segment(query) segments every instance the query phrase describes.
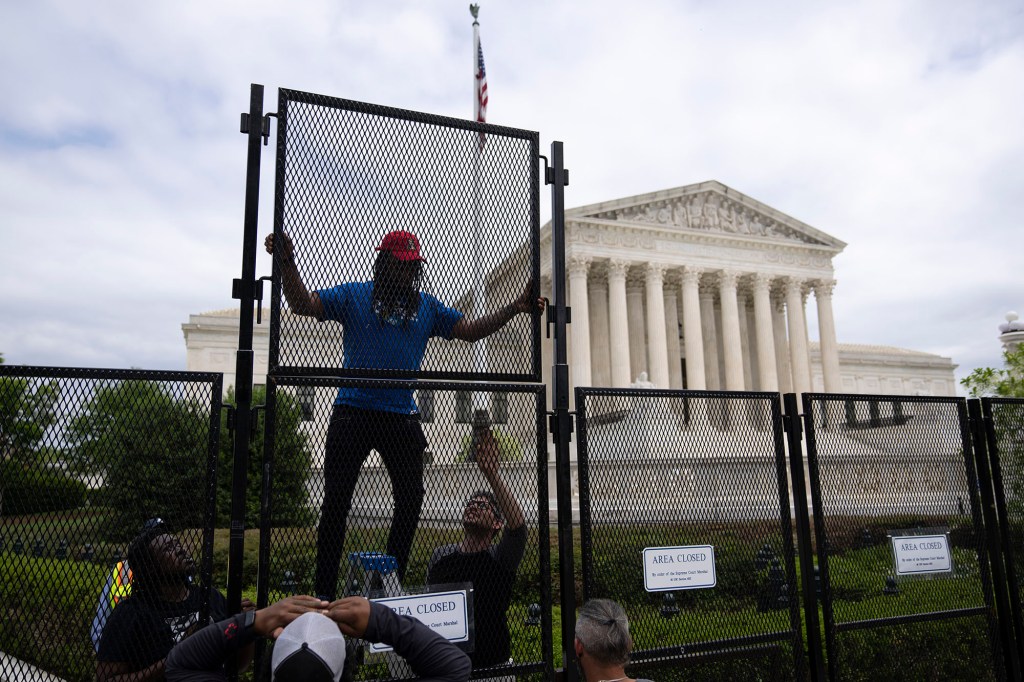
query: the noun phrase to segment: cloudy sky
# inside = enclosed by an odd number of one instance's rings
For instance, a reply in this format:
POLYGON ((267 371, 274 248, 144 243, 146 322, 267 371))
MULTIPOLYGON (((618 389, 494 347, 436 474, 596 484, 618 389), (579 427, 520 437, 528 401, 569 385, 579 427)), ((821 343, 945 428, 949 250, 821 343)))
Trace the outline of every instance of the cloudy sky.
MULTIPOLYGON (((562 140, 571 177, 565 204, 570 207, 715 179, 850 244, 836 260, 835 310, 840 341, 900 346, 942 354, 960 364, 959 374, 1001 361, 996 328, 1007 310, 1024 308, 1024 9, 1018 1, 902 0, 842 2, 632 0, 483 0, 480 16, 490 91, 489 122, 540 132, 542 151, 562 140)), ((0 87, 0 344, 0 352, 13 364, 185 369, 182 326, 190 313, 232 307, 231 279, 240 276, 246 140, 238 131, 239 113, 248 109, 250 82, 266 85, 265 110, 274 110, 278 86, 457 117, 472 116, 471 17, 463 0, 301 0, 289 3, 254 0, 109 0, 92 4, 73 0, 0 0, 0 87)), ((261 233, 271 229, 272 149, 264 151, 261 233)), ((269 274, 269 257, 260 255, 258 274, 269 274)))

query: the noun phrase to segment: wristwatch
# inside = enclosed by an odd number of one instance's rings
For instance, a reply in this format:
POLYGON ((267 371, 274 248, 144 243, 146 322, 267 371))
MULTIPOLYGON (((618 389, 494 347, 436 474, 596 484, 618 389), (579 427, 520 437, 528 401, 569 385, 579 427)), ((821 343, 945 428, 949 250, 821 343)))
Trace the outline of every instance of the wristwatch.
POLYGON ((256 618, 256 610, 252 609, 244 612, 243 630, 246 634, 255 635, 254 626, 256 618))

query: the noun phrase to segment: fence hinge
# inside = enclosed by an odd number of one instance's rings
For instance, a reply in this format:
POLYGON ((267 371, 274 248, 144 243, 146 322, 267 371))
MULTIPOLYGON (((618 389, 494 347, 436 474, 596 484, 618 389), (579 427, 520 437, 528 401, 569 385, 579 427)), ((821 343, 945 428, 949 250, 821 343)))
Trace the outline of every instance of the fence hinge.
MULTIPOLYGON (((551 325, 557 323, 557 313, 556 308, 551 306, 548 298, 544 296, 546 316, 546 337, 551 339, 551 333, 550 331, 551 325)), ((571 324, 571 306, 565 306, 565 324, 571 324)))
POLYGON ((797 438, 802 438, 802 432, 801 423, 802 415, 783 414, 782 419, 784 430, 787 434, 791 434, 797 438))
MULTIPOLYGON (((554 184, 555 181, 554 176, 554 169, 550 167, 547 157, 544 155, 539 155, 539 158, 543 160, 544 164, 544 175, 545 185, 554 184)), ((563 186, 569 186, 569 170, 564 168, 562 169, 563 179, 563 186)))
MULTIPOLYGON (((268 144, 270 132, 270 117, 277 117, 276 112, 269 112, 262 117, 260 134, 264 142, 264 147, 268 144)), ((249 134, 251 118, 249 113, 241 112, 240 131, 243 134, 249 134)))
POLYGON ((225 411, 227 416, 226 421, 226 425, 230 433, 233 433, 235 429, 235 406, 233 405, 227 404, 222 406, 222 410, 225 411))
POLYGON ((262 318, 263 287, 262 285, 264 280, 273 282, 272 276, 263 276, 256 281, 255 294, 254 299, 255 297, 257 305, 256 314, 256 324, 261 324, 262 318))
MULTIPOLYGON (((557 436, 559 432, 559 413, 555 412, 549 412, 549 422, 548 426, 552 439, 552 443, 557 443, 557 436)), ((567 412, 565 415, 567 420, 568 428, 569 442, 571 442, 571 437, 574 430, 574 412, 567 412)))
POLYGON ((265 410, 266 404, 256 405, 251 407, 250 412, 251 418, 250 439, 249 437, 250 442, 255 442, 258 430, 257 426, 259 422, 259 412, 265 410))

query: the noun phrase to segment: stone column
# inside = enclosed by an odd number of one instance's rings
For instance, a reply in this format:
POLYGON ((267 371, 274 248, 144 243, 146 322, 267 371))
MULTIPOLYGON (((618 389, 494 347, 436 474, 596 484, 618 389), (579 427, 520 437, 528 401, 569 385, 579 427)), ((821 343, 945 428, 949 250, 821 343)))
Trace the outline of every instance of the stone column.
POLYGON ((636 380, 640 373, 648 371, 647 358, 647 344, 644 314, 644 286, 643 281, 636 278, 627 276, 627 284, 626 289, 630 360, 630 382, 636 380))
POLYGON ((806 371, 808 379, 808 391, 814 391, 816 390, 811 370, 809 325, 807 319, 807 305, 810 292, 810 282, 805 280, 801 288, 801 302, 800 311, 803 322, 806 353, 806 371))
POLYGON ((764 391, 779 391, 779 385, 776 360, 776 353, 772 320, 772 305, 770 297, 770 289, 771 277, 763 273, 757 273, 753 279, 754 308, 759 376, 759 390, 764 391))
POLYGON ((570 307, 572 311, 570 328, 572 340, 570 363, 573 387, 591 387, 591 364, 589 298, 587 288, 587 275, 590 264, 590 258, 579 256, 571 256, 568 263, 570 307))
POLYGON ((720 390, 722 385, 719 369, 718 342, 714 300, 716 289, 710 282, 700 285, 699 294, 702 328, 702 344, 704 349, 706 384, 707 390, 720 390))
POLYGON ((786 327, 785 302, 782 294, 772 295, 772 323, 776 356, 776 366, 780 393, 787 393, 793 392, 792 374, 790 362, 790 353, 786 327))
POLYGON ((750 354, 750 327, 748 326, 747 299, 746 293, 738 289, 736 298, 737 304, 743 380, 744 390, 754 390, 754 384, 750 354))
POLYGON ((719 291, 722 314, 722 331, 725 368, 725 389, 731 391, 740 391, 744 389, 743 378, 742 355, 736 290, 737 272, 726 270, 719 274, 719 291))
POLYGON ((699 295, 699 281, 703 271, 686 265, 682 273, 683 319, 684 349, 686 361, 687 379, 687 389, 692 390, 705 390, 707 385, 703 342, 700 293, 699 295))
POLYGON ((666 344, 668 359, 668 388, 673 389, 681 389, 683 385, 682 376, 680 339, 677 295, 674 286, 665 286, 663 293, 663 300, 665 315, 666 344))
POLYGON ((607 280, 594 277, 594 269, 592 265, 588 284, 591 336, 591 380, 593 386, 606 387, 612 386, 611 379, 610 354, 609 299, 607 280))
POLYGON ((813 283, 818 313, 820 349, 825 393, 840 393, 842 385, 838 350, 832 304, 832 295, 835 284, 835 280, 820 280, 813 283))
POLYGON ((668 358, 664 303, 664 291, 663 279, 665 267, 659 264, 649 263, 646 268, 645 276, 647 337, 648 341, 648 357, 649 379, 657 388, 664 389, 669 387, 668 370, 668 358))
POLYGON ((808 356, 805 315, 803 311, 802 280, 795 277, 788 277, 785 284, 786 304, 790 350, 790 357, 793 379, 793 391, 798 394, 809 392, 811 386, 807 360, 808 356))
POLYGON ((627 388, 631 382, 630 373, 630 350, 627 315, 626 273, 629 266, 628 261, 614 259, 609 262, 608 270, 610 353, 611 385, 616 388, 627 388))

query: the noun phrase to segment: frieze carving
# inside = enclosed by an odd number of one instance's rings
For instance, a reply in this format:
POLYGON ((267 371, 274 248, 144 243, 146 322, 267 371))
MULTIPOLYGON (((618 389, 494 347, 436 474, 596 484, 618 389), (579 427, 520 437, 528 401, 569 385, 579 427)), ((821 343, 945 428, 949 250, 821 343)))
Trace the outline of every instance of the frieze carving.
POLYGON ((612 210, 596 214, 593 218, 621 221, 635 222, 678 227, 689 229, 730 234, 782 238, 809 244, 821 244, 821 242, 768 216, 753 210, 731 199, 711 192, 697 194, 658 201, 643 205, 612 210))

